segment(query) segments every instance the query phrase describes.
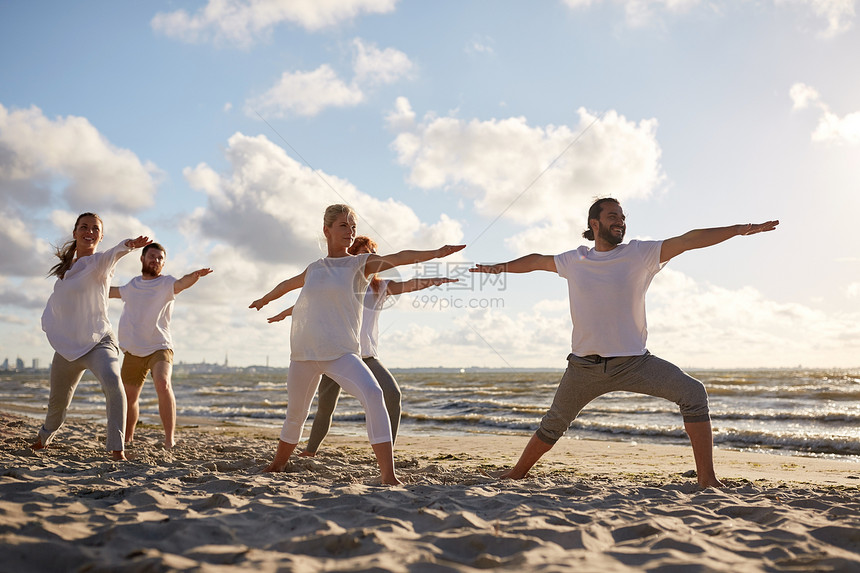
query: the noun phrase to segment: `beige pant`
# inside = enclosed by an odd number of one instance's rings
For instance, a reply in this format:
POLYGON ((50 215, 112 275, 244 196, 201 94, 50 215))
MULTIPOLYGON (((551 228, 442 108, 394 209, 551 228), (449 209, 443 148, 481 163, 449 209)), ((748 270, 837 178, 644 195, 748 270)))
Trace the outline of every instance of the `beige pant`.
POLYGON ((54 354, 50 374, 50 395, 45 422, 39 432, 41 443, 46 446, 51 442, 65 421, 67 412, 77 386, 85 370, 90 370, 99 381, 106 399, 107 427, 106 450, 111 451, 122 451, 124 447, 124 433, 127 409, 125 392, 121 383, 118 358, 119 350, 114 336, 110 332, 95 347, 82 357, 70 362, 57 353, 54 354))

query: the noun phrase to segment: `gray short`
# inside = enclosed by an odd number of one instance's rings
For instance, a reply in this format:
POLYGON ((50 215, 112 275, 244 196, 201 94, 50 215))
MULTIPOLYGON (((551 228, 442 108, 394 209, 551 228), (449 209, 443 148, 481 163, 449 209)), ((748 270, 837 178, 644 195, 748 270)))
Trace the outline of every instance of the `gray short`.
POLYGON ((587 404, 601 395, 615 391, 633 392, 667 399, 679 405, 684 422, 710 422, 707 392, 702 382, 690 376, 674 365, 647 352, 640 356, 590 359, 576 356, 572 354, 568 356, 568 366, 561 380, 552 404, 542 420, 536 434, 541 440, 551 445, 556 443, 587 404))

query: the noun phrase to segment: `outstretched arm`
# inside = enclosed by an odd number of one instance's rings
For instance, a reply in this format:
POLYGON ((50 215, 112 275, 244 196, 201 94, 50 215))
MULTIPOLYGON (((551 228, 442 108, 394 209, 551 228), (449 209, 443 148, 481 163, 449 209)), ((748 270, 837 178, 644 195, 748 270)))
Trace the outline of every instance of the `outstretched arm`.
POLYGON ((284 320, 287 316, 291 316, 294 306, 292 306, 278 314, 267 319, 268 323, 272 323, 284 320))
POLYGON ((151 239, 145 236, 139 236, 136 238, 123 240, 114 247, 104 253, 108 256, 103 257, 100 266, 102 272, 109 272, 120 259, 131 252, 135 249, 143 247, 151 243, 151 239))
POLYGON ((393 281, 389 282, 387 288, 388 295, 397 295, 405 293, 412 292, 428 288, 434 286, 439 286, 446 283, 458 282, 458 279, 453 279, 445 277, 436 277, 432 278, 416 278, 406 281, 401 282, 393 281))
POLYGON ((200 278, 213 272, 211 268, 203 268, 187 274, 174 282, 174 294, 177 294, 186 289, 194 285, 200 278))
POLYGON ((152 239, 145 236, 139 236, 136 238, 132 239, 128 239, 124 242, 127 248, 135 249, 143 247, 153 242, 152 239))
POLYGON ((399 266, 424 262, 436 258, 442 258, 459 251, 463 249, 467 245, 446 245, 438 249, 425 251, 407 250, 401 251, 397 253, 382 256, 374 254, 370 255, 365 265, 365 276, 369 276, 375 273, 381 272, 388 269, 399 266))
POLYGON ((304 286, 304 281, 307 268, 301 274, 281 282, 262 298, 256 300, 249 305, 249 308, 253 308, 259 310, 272 301, 277 299, 291 291, 300 288, 304 286))
POLYGON ((119 287, 118 287, 113 286, 109 287, 109 298, 121 298, 120 291, 119 287))
POLYGON ((554 256, 534 253, 505 263, 499 263, 491 265, 476 264, 474 268, 468 269, 472 272, 494 274, 498 274, 503 272, 512 273, 525 273, 540 270, 552 272, 557 272, 554 256))
POLYGON ((660 262, 664 263, 686 251, 716 245, 738 235, 750 235, 774 230, 779 223, 778 219, 758 224, 743 224, 717 228, 693 230, 679 236, 662 241, 660 262))

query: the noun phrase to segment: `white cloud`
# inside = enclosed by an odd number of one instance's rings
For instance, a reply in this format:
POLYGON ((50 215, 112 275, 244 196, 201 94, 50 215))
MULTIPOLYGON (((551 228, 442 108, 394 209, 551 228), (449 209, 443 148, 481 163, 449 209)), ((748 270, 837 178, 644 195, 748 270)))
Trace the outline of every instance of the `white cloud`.
POLYGON ((6 192, 0 200, 0 206, 13 204, 35 206, 49 202, 51 185, 61 186, 62 199, 74 210, 114 210, 128 213, 151 206, 156 192, 156 178, 162 175, 150 162, 143 163, 133 152, 112 145, 86 118, 71 116, 49 119, 36 107, 9 111, 0 103, 0 183, 6 192))
MULTIPOLYGON (((564 356, 569 353, 570 337, 570 321, 565 312, 555 313, 538 310, 541 302, 529 312, 507 313, 504 309, 444 310, 450 316, 450 326, 437 328, 410 321, 397 322, 381 335, 380 350, 387 364, 432 366, 441 365, 508 367, 520 367, 556 365, 563 367, 564 356), (387 340, 396 340, 397 344, 388 344, 387 340)), ((383 315, 382 321, 396 320, 393 316, 383 315)))
POLYGON ((284 72, 279 82, 259 97, 250 99, 246 105, 250 113, 256 112, 266 116, 283 118, 293 115, 304 116, 314 116, 327 107, 352 107, 363 101, 364 95, 356 84, 347 84, 325 63, 312 72, 284 72))
POLYGON ((848 31, 852 27, 855 14, 854 4, 856 0, 774 0, 775 6, 796 6, 811 13, 817 18, 823 18, 827 23, 827 27, 822 34, 826 37, 832 37, 848 31))
POLYGON ((818 106, 822 105, 820 101, 820 93, 814 88, 802 83, 796 83, 790 88, 789 95, 792 100, 794 110, 806 109, 808 107, 813 105, 818 106))
MULTIPOLYGON (((53 286, 52 281, 45 279, 50 266, 46 266, 30 277, 21 280, 11 279, 4 272, 0 277, 0 307, 6 307, 18 310, 26 309, 42 311, 53 286)), ((14 323, 18 324, 18 319, 15 319, 14 323)))
POLYGON ((407 206, 391 199, 378 199, 358 190, 348 181, 329 174, 314 171, 293 159, 264 136, 251 137, 238 133, 229 138, 226 154, 231 170, 226 174, 218 174, 205 164, 183 170, 187 180, 193 188, 207 193, 209 201, 207 208, 196 213, 189 224, 195 228, 189 232, 230 245, 247 256, 274 264, 305 265, 324 253, 324 241, 322 237, 322 214, 328 204, 344 202, 355 208, 359 216, 359 233, 371 235, 379 244, 381 252, 390 252, 407 248, 429 248, 460 241, 463 234, 459 223, 443 214, 436 223, 425 223, 407 206))
POLYGON ((351 43, 354 52, 353 65, 354 78, 347 84, 327 63, 310 72, 299 71, 284 72, 277 83, 260 96, 249 99, 246 103, 247 113, 252 116, 259 114, 274 117, 303 116, 314 116, 329 107, 353 107, 363 102, 366 97, 365 90, 380 85, 393 83, 408 75, 412 68, 412 63, 404 53, 392 48, 382 50, 357 38, 351 43))
POLYGON ((445 188, 473 198, 480 213, 491 218, 501 216, 511 221, 533 227, 508 242, 511 247, 520 252, 539 239, 544 250, 561 240, 572 230, 585 228, 584 214, 594 197, 610 195, 622 200, 647 196, 665 179, 659 162, 661 151, 656 139, 656 120, 629 121, 612 110, 599 119, 582 108, 577 126, 530 126, 523 117, 481 121, 427 115, 421 123, 414 123, 414 114, 403 97, 388 118, 389 126, 398 132, 392 145, 401 164, 409 168, 408 182, 424 189, 445 188))
POLYGON ((193 14, 183 10, 156 14, 151 23, 153 29, 178 40, 195 43, 212 41, 229 43, 247 48, 261 37, 267 37, 275 26, 285 23, 298 24, 311 32, 338 25, 349 21, 363 13, 382 14, 392 12, 398 0, 208 0, 206 5, 193 14))
POLYGON ((860 282, 849 283, 845 288, 845 292, 847 297, 852 298, 860 296, 860 282))
POLYGON ((666 269, 657 275, 649 294, 648 314, 650 337, 649 345, 653 351, 671 356, 674 361, 702 367, 793 366, 800 362, 808 365, 829 366, 844 360, 843 356, 856 356, 860 346, 859 313, 850 313, 833 316, 797 303, 785 303, 769 300, 752 286, 733 290, 713 285, 699 283, 679 272, 666 269))
POLYGON ((842 117, 832 112, 827 104, 822 100, 818 91, 814 88, 802 83, 795 83, 790 89, 789 94, 793 102, 793 110, 800 110, 815 106, 821 113, 818 123, 811 136, 813 141, 820 142, 841 144, 860 144, 860 111, 850 113, 842 117))
POLYGON ((586 228, 585 214, 588 206, 584 206, 578 216, 574 214, 573 220, 566 219, 567 215, 556 212, 550 213, 548 222, 542 223, 531 227, 504 240, 506 245, 513 253, 524 254, 536 252, 563 252, 569 249, 572 241, 580 240, 581 234, 586 228))
MULTIPOLYGON (((386 121, 389 129, 400 132, 404 132, 412 128, 414 124, 416 116, 407 98, 401 96, 396 99, 394 110, 387 114, 386 121)), ((414 154, 414 150, 408 148, 406 153, 409 157, 414 154)))
POLYGON ((812 135, 813 141, 826 142, 843 143, 855 145, 860 143, 860 112, 852 112, 841 118, 836 114, 829 112, 825 112, 820 119, 818 124, 812 135))
POLYGON ((408 74, 413 69, 413 64, 405 53, 390 47, 381 50, 373 44, 366 43, 357 37, 353 42, 355 51, 354 70, 355 76, 354 81, 359 84, 392 84, 408 74))
POLYGON ((4 220, 0 228, 0 243, 4 244, 3 255, 0 259, 0 275, 7 276, 43 276, 47 274, 48 267, 41 268, 36 261, 49 260, 53 249, 47 242, 35 236, 30 226, 10 209, 4 210, 0 207, 0 216, 4 220))

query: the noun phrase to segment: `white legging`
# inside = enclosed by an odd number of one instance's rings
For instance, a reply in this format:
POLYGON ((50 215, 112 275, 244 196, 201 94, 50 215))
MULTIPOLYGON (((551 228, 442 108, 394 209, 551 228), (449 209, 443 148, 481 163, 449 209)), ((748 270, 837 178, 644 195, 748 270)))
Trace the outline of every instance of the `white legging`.
POLYGON ((296 445, 300 441, 304 424, 308 417, 312 401, 323 374, 329 376, 345 391, 359 400, 365 411, 367 434, 371 444, 392 442, 392 434, 388 415, 385 405, 382 390, 369 368, 357 354, 348 354, 331 361, 291 361, 287 378, 288 398, 287 412, 280 436, 281 441, 296 445))

